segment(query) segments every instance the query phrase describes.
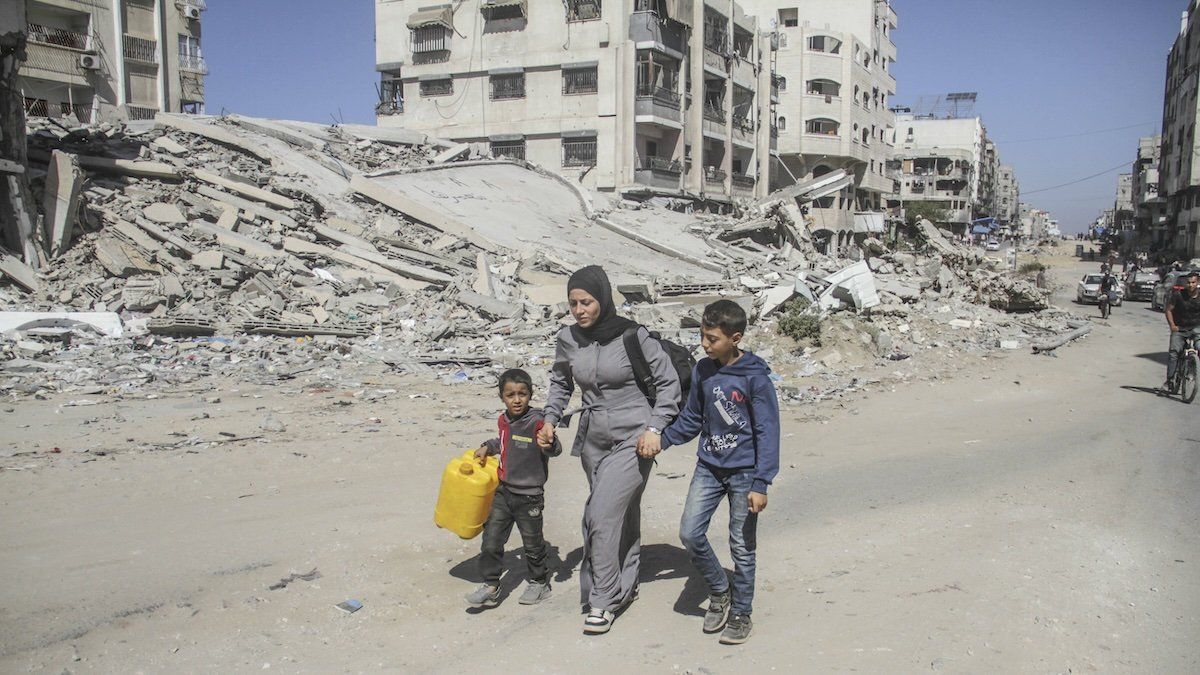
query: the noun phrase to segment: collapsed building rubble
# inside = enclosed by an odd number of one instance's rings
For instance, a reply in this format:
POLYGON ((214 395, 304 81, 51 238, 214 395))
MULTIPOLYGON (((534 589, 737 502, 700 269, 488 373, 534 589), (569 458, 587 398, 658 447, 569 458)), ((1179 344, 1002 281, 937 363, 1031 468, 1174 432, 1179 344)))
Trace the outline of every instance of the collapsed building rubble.
MULTIPOLYGON (((1063 333, 1070 316, 1049 308, 1047 291, 994 267, 996 262, 947 240, 928 222, 920 224, 912 251, 889 248, 872 232, 842 256, 818 253, 801 203, 839 185, 839 176, 743 208, 737 217, 675 211, 676 200, 629 201, 588 193, 554 173, 518 161, 491 158, 481 145, 454 144, 398 129, 322 125, 231 116, 223 118, 160 114, 155 121, 68 127, 49 119, 30 130, 28 176, 43 209, 34 240, 46 262, 36 271, 6 254, 0 296, 4 312, 0 391, 33 394, 43 391, 136 391, 149 385, 176 386, 216 374, 269 383, 304 375, 314 381, 333 379, 345 364, 370 364, 410 372, 439 372, 457 381, 501 367, 544 364, 553 350, 552 334, 566 321, 565 277, 578 266, 595 262, 607 267, 633 318, 692 345, 703 304, 719 296, 736 300, 756 318, 761 336, 776 336, 774 313, 798 296, 854 348, 830 340, 822 347, 777 343, 778 372, 800 378, 851 367, 856 359, 899 359, 937 346, 982 351, 1063 333)), ((795 400, 811 400, 813 394, 783 389, 795 400)), ((849 385, 838 380, 824 391, 845 391, 849 385)))

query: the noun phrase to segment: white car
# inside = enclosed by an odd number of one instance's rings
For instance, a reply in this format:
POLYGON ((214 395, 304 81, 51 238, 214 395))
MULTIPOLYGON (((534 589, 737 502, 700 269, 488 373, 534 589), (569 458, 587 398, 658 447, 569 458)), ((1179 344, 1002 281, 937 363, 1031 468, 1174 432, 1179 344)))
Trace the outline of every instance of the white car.
MULTIPOLYGON (((1098 304, 1100 295, 1100 286, 1105 275, 1099 274, 1087 274, 1082 277, 1077 286, 1077 302, 1083 304, 1087 303, 1094 304, 1098 304)), ((1115 287, 1116 299, 1113 303, 1114 306, 1120 306, 1123 298, 1123 292, 1118 282, 1115 287)))
POLYGON ((999 241, 993 239, 987 241, 985 245, 985 251, 999 251, 1001 247, 999 241))

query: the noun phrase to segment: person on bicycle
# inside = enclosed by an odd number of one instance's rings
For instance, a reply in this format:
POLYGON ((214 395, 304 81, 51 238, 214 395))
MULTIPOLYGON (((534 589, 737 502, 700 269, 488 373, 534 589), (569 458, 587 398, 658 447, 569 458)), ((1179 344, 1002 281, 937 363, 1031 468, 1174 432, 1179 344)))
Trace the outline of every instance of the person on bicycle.
POLYGON ((1170 330, 1169 353, 1167 381, 1163 389, 1171 391, 1179 360, 1182 355, 1185 339, 1190 337, 1195 343, 1200 340, 1200 271, 1193 270, 1180 280, 1186 283, 1181 290, 1171 293, 1166 304, 1165 314, 1170 330))
POLYGON ((1116 293, 1119 282, 1115 275, 1109 273, 1105 273, 1102 279, 1099 290, 1101 295, 1099 301, 1102 306, 1102 313, 1104 309, 1103 305, 1107 305, 1110 310, 1116 298, 1116 293))

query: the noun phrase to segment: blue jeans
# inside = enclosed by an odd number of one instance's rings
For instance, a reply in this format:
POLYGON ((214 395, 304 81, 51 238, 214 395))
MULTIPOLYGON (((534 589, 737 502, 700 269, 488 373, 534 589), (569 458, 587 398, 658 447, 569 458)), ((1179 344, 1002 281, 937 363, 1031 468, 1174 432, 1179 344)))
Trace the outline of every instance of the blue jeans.
POLYGON ((753 469, 721 470, 698 461, 689 489, 680 526, 680 539, 690 554, 693 563, 707 582, 712 594, 728 593, 729 583, 726 574, 707 537, 707 531, 713 515, 722 500, 727 499, 729 503, 729 543, 734 564, 732 609, 733 613, 750 614, 752 610, 756 561, 756 534, 757 514, 749 513, 748 498, 753 478, 753 469))

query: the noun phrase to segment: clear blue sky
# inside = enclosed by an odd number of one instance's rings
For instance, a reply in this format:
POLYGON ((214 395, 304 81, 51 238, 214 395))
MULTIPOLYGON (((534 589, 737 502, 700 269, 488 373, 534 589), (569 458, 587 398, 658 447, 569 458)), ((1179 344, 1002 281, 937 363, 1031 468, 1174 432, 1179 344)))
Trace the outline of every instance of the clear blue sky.
MULTIPOLYGON (((1138 137, 1159 132, 1166 54, 1178 32, 1179 16, 1188 0, 892 0, 901 20, 894 37, 899 53, 895 73, 898 81, 897 104, 915 103, 920 96, 959 91, 978 91, 977 111, 998 144, 1002 160, 1013 165, 1024 192, 1061 184, 1134 160, 1138 137)), ((211 69, 205 92, 209 111, 327 122, 337 119, 372 124, 376 82, 372 0, 210 0, 204 19, 203 49, 211 69)), ((1072 186, 1022 197, 1060 219, 1065 232, 1079 231, 1113 201, 1118 170, 1072 186)))

